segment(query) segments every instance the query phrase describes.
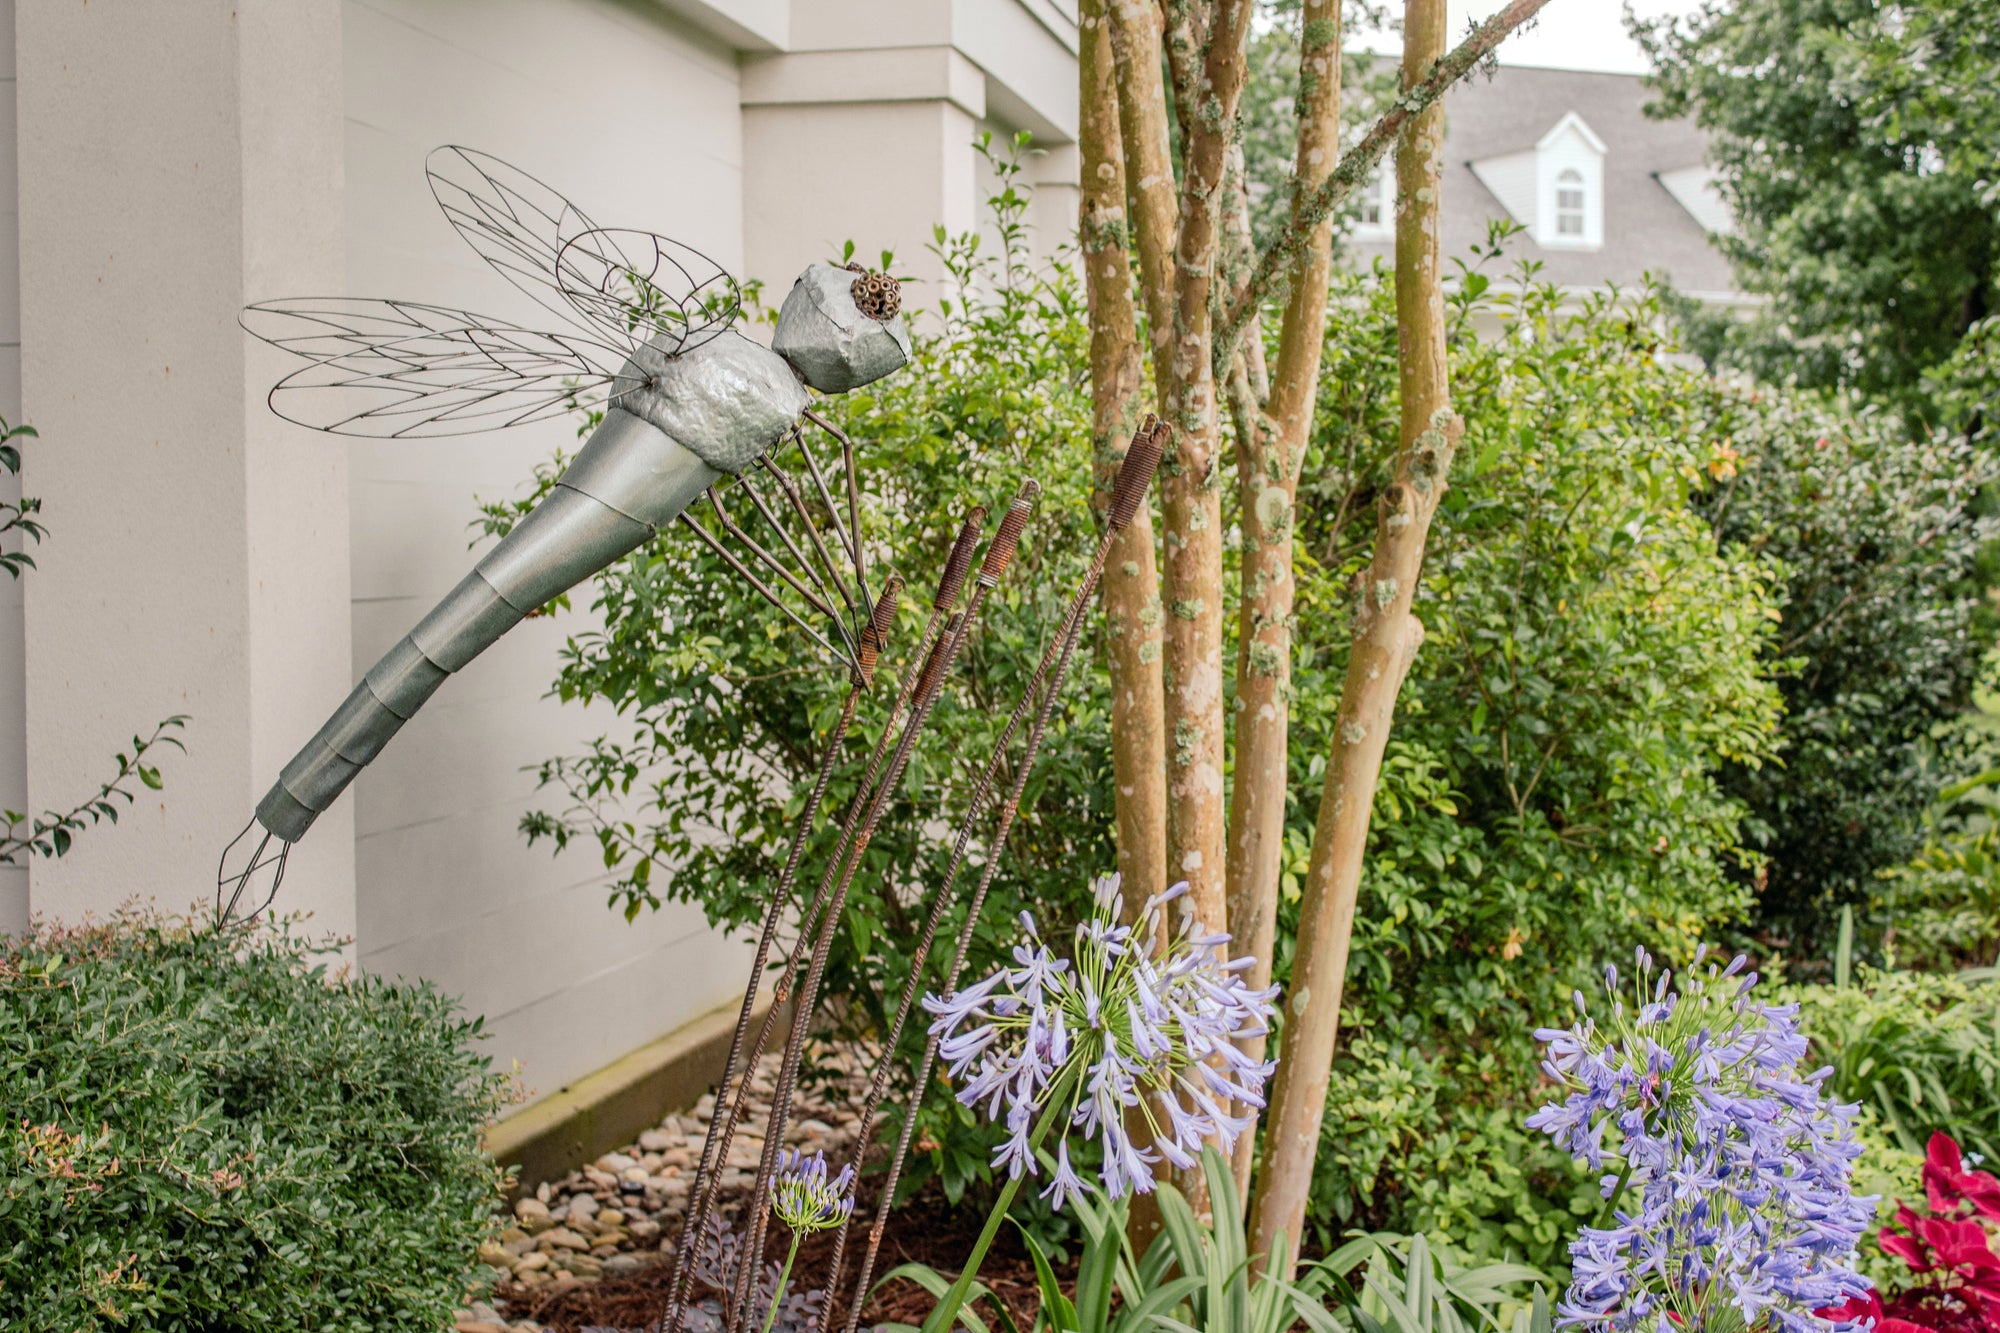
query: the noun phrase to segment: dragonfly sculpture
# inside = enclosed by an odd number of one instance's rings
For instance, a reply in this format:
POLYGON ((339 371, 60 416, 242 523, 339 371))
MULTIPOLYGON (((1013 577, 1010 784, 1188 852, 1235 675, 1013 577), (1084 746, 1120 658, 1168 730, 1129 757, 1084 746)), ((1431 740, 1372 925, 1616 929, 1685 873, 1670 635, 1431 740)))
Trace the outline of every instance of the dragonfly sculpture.
POLYGON ((254 880, 274 895, 290 848, 442 684, 532 612, 635 549, 679 518, 767 597, 863 675, 872 663, 872 623, 850 443, 811 410, 808 389, 840 394, 900 369, 911 353, 894 278, 824 263, 805 269, 782 304, 769 349, 736 331, 740 289, 724 270, 688 246, 646 231, 601 228, 551 187, 489 155, 453 145, 432 152, 425 167, 433 194, 452 226, 501 276, 561 321, 554 333, 426 303, 358 298, 285 299, 248 306, 241 320, 250 333, 307 361, 270 392, 272 410, 287 420, 337 434, 395 440, 479 433, 598 408, 603 418, 551 490, 418 624, 380 659, 280 774, 224 857, 217 881, 229 915, 254 880), (847 520, 803 434, 802 421, 824 427, 839 444, 847 473, 847 520), (780 540, 760 543, 743 531, 722 501, 732 477, 780 540), (811 492, 772 466, 773 451, 794 440, 810 473, 811 492), (686 511, 703 497, 744 556, 727 548, 686 511), (831 551, 806 507, 816 492, 845 559, 831 551), (785 604, 789 597, 831 623, 832 640, 785 604), (776 487, 769 502, 743 475, 755 469, 776 487), (805 538, 794 539, 781 519, 787 508, 805 521, 805 538), (777 577, 760 579, 744 558, 777 577), (791 564, 767 549, 782 544, 791 564))

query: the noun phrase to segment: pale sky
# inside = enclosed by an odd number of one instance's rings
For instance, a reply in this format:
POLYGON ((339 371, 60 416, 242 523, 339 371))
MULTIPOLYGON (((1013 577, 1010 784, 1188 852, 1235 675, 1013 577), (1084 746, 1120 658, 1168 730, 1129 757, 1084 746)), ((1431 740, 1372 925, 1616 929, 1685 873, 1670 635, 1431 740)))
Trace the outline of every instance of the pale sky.
MULTIPOLYGON (((1500 48, 1500 63, 1627 73, 1647 73, 1647 66, 1638 48, 1625 31, 1622 0, 1551 0, 1528 30, 1511 35, 1500 48)), ((1485 18, 1503 7, 1505 0, 1448 0, 1450 21, 1449 42, 1456 45, 1473 21, 1485 18)), ((1635 0, 1634 9, 1643 18, 1693 12, 1699 0, 1635 0)), ((1371 50, 1393 53, 1401 48, 1398 33, 1391 31, 1360 36, 1357 44, 1371 50)))

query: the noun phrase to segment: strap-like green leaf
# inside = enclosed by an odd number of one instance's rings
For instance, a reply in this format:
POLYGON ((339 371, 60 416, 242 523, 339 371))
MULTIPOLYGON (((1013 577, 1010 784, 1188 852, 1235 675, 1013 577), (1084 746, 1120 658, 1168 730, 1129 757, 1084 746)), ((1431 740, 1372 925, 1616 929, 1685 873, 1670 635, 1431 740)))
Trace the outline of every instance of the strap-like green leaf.
POLYGON ((1079 1322, 1077 1309, 1065 1295, 1044 1251, 1030 1232, 1014 1219, 1035 1268, 1042 1304, 1037 1320, 1037 1328, 1046 1321, 1059 1333, 1080 1333, 1083 1327, 1079 1322))

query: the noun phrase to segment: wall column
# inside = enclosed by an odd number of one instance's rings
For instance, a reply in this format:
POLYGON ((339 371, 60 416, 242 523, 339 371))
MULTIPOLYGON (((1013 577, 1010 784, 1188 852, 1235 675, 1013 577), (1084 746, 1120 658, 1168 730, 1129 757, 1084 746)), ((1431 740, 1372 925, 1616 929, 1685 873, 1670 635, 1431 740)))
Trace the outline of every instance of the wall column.
MULTIPOLYGON (((744 232, 746 273, 771 285, 765 297, 773 306, 782 301, 796 275, 812 261, 838 260, 842 241, 855 241, 857 261, 873 269, 883 248, 894 250, 896 274, 934 285, 942 278, 942 264, 928 249, 939 222, 953 235, 977 223, 973 138, 986 111, 984 73, 949 44, 874 50, 811 51, 749 58, 743 66, 744 232)), ((930 289, 906 299, 906 306, 926 305, 936 298, 930 289)))
MULTIPOLYGON (((25 582, 28 796, 33 809, 68 806, 97 788, 112 753, 166 714, 187 713, 186 754, 163 759, 164 792, 146 792, 116 826, 87 831, 67 858, 34 864, 28 892, 35 912, 66 918, 108 911, 135 894, 174 910, 213 896, 217 858, 290 754, 350 683, 348 494, 345 445, 273 417, 264 398, 288 359, 242 333, 236 315, 251 300, 342 291, 342 56, 339 0, 222 0, 130 6, 39 0, 17 12, 23 412, 42 434, 26 454, 25 489, 42 497, 49 533, 25 582)), ((341 802, 294 852, 280 906, 314 912, 314 931, 352 934, 354 917, 352 806, 341 802)))

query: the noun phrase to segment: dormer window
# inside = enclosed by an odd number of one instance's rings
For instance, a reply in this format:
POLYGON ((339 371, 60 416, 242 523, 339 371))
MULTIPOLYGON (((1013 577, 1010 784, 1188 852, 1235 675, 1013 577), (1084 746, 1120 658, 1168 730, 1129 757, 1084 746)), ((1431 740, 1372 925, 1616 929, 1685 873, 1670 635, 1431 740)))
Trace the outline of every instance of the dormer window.
POLYGON ((1574 169, 1565 169, 1556 177, 1556 232, 1558 236, 1581 241, 1585 234, 1586 206, 1586 188, 1582 173, 1574 169))
POLYGON ((1532 153, 1536 186, 1532 228, 1536 241, 1544 247, 1564 249, 1599 249, 1603 242, 1605 144, 1574 111, 1565 114, 1536 144, 1532 153))
POLYGON ((1573 110, 1557 121, 1531 148, 1469 162, 1471 171, 1515 221, 1527 228, 1538 246, 1556 249, 1599 249, 1603 243, 1605 144, 1573 110))

